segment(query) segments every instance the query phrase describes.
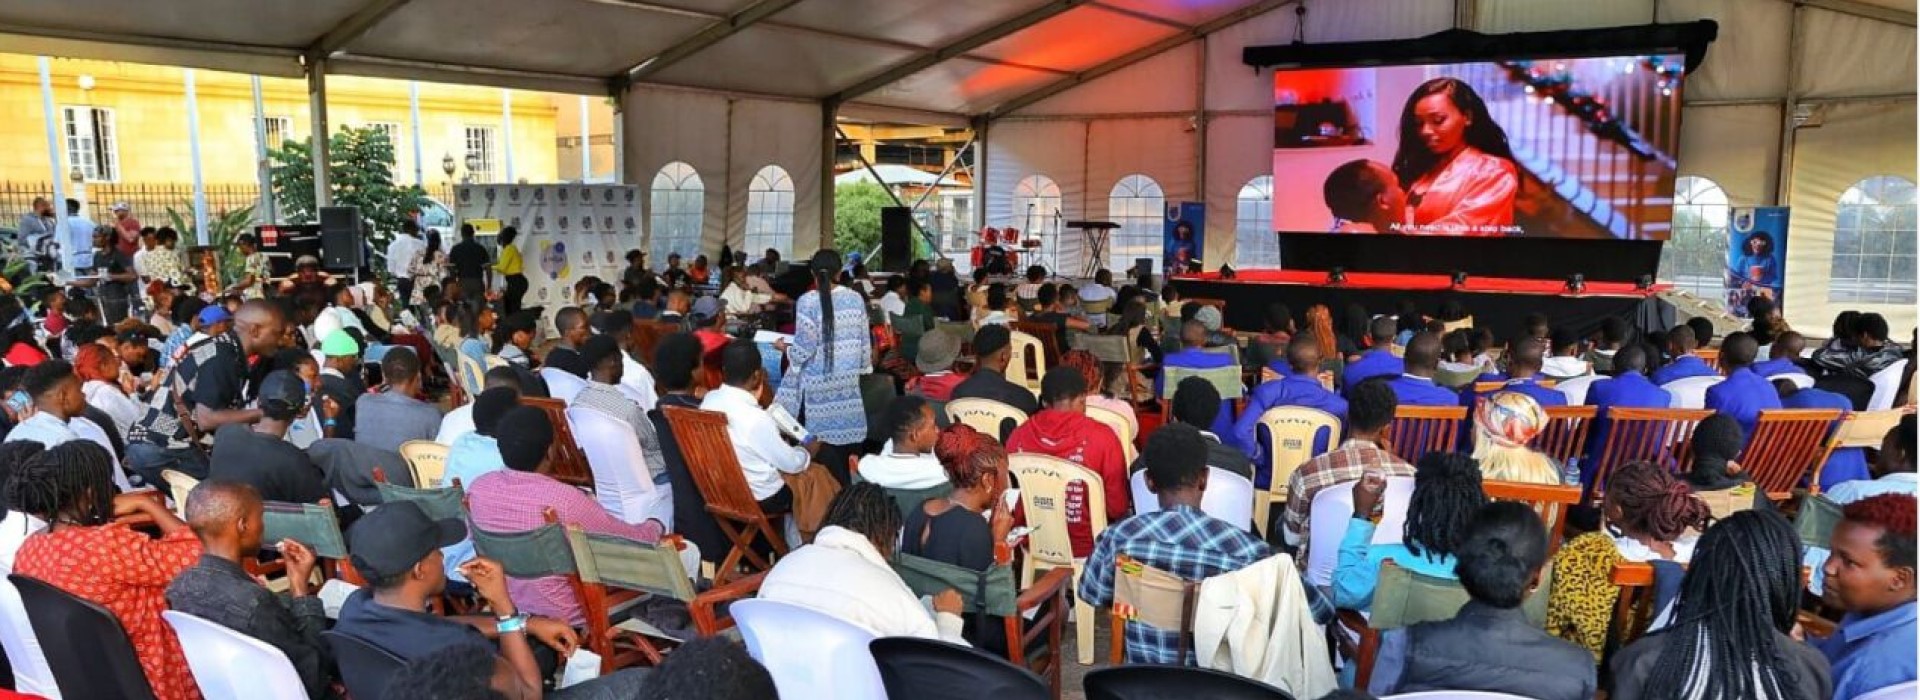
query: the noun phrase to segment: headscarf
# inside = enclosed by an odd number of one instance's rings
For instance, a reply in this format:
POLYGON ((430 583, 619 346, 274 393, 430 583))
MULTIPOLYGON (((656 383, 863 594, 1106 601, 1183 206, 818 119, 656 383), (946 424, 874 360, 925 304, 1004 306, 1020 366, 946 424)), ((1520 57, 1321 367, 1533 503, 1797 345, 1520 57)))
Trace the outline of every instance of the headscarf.
POLYGON ((810 260, 809 268, 814 280, 819 299, 824 359, 827 367, 832 367, 834 359, 834 319, 835 315, 832 302, 833 277, 841 268, 841 259, 837 252, 824 248, 817 251, 810 260))
POLYGON ((1501 391, 1485 398, 1475 410, 1474 421, 1477 437, 1474 458, 1480 461, 1483 477, 1488 480, 1543 484, 1561 484, 1561 477, 1558 466, 1550 458, 1527 447, 1548 423, 1544 411, 1533 398, 1517 392, 1501 391))

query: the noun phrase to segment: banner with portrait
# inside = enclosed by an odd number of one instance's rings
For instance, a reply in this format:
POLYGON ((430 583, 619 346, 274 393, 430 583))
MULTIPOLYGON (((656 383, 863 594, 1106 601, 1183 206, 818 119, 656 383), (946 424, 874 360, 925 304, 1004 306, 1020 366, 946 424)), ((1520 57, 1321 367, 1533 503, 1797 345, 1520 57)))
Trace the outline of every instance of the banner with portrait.
POLYGON ((1163 274, 1180 274, 1188 271, 1189 266, 1201 264, 1204 253, 1205 204, 1196 202, 1167 203, 1163 232, 1163 274))
MULTIPOLYGON (((500 227, 514 227, 521 236, 514 242, 524 257, 524 272, 530 284, 523 305, 543 308, 543 327, 551 334, 552 315, 560 308, 571 305, 573 284, 587 276, 616 281, 624 266, 624 252, 641 247, 640 188, 628 185, 536 184, 475 184, 456 187, 456 214, 461 221, 497 220, 500 227)), ((479 232, 479 239, 497 254, 498 229, 479 232)))
POLYGON ((1728 255, 1723 273, 1726 309, 1737 317, 1746 317, 1748 300, 1757 297, 1769 298, 1779 307, 1784 308, 1783 298, 1789 215, 1788 207, 1736 207, 1731 210, 1728 226, 1728 255))

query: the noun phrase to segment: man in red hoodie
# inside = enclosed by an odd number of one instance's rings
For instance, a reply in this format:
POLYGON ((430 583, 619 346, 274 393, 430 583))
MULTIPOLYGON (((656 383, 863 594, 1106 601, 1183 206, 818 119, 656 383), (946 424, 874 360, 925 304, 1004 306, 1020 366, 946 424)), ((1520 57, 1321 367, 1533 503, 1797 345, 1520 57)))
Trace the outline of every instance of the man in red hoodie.
MULTIPOLYGON (((1105 494, 1105 508, 1109 524, 1116 521, 1129 511, 1129 478, 1121 446, 1113 429, 1084 415, 1089 388, 1079 371, 1069 367, 1055 367, 1043 377, 1041 399, 1044 408, 1014 430, 1006 442, 1007 451, 1043 454, 1067 460, 1088 468, 1101 476, 1105 494)), ((1075 558, 1091 554, 1094 540, 1086 510, 1086 489, 1081 482, 1069 483, 1067 495, 1068 530, 1075 558)))

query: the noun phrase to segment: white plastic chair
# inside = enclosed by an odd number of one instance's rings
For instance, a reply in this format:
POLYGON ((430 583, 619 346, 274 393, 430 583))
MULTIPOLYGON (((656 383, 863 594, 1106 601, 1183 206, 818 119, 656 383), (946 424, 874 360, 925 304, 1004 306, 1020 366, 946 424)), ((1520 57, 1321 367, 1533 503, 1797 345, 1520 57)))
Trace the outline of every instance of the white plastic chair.
POLYGON ((1920 694, 1920 681, 1911 681, 1875 690, 1859 696, 1854 700, 1911 700, 1920 694))
POLYGON ((195 680, 206 700, 306 700, 306 693, 300 677, 283 652, 263 642, 201 618, 183 612, 168 610, 161 615, 176 632, 195 680))
POLYGON ((1705 409, 1705 396, 1708 389, 1724 380, 1721 376, 1699 376, 1679 379, 1661 386, 1671 395, 1670 408, 1683 409, 1705 409))
MULTIPOLYGON (((1202 497, 1201 509, 1205 514, 1243 529, 1249 528, 1252 524, 1254 495, 1251 481, 1232 472, 1215 467, 1208 467, 1208 482, 1202 497)), ((1160 511, 1158 497, 1147 489, 1145 468, 1133 472, 1129 481, 1135 514, 1145 514, 1160 511)))
POLYGON ((886 700, 887 696, 879 672, 868 647, 875 634, 828 615, 792 604, 762 599, 748 599, 733 603, 728 609, 740 631, 751 656, 765 665, 773 678, 779 695, 788 698, 835 698, 843 700, 886 700))
POLYGON ((1909 360, 1902 359, 1872 375, 1869 379, 1875 387, 1867 406, 1868 410, 1886 410, 1892 408, 1900 380, 1909 360))
MULTIPOLYGON (((1091 537, 1097 540, 1108 525, 1107 501, 1103 478, 1098 473, 1067 460, 1040 454, 1016 453, 1009 456, 1009 472, 1021 485, 1020 496, 1029 524, 1035 528, 1028 538, 1021 577, 1021 586, 1031 585, 1036 579, 1036 572, 1043 564, 1047 569, 1069 567, 1073 570, 1075 591, 1082 576, 1085 558, 1075 558, 1068 530, 1066 506, 1068 484, 1074 481, 1083 482, 1086 495, 1083 505, 1091 537)), ((1076 601, 1075 619, 1088 621, 1076 626, 1078 662, 1083 666, 1092 664, 1094 659, 1094 608, 1083 599, 1076 601)))
POLYGON ((596 500, 613 515, 626 522, 637 524, 654 518, 670 528, 674 520, 673 500, 670 485, 657 485, 653 483, 642 449, 632 427, 625 422, 606 413, 586 406, 567 408, 566 417, 574 435, 586 457, 593 477, 596 500))
MULTIPOLYGON (((1348 481, 1324 488, 1316 494, 1310 507, 1310 544, 1306 574, 1308 583, 1318 586, 1330 586, 1332 575, 1337 563, 1338 549, 1353 515, 1352 490, 1354 482, 1348 481)), ((1383 516, 1375 531, 1374 544, 1398 543, 1402 541, 1407 507, 1412 495, 1414 481, 1413 477, 1387 477, 1387 488, 1382 500, 1383 516)))
POLYGON ((5 576, 0 576, 0 646, 4 647, 7 660, 12 669, 16 691, 26 694, 43 696, 52 700, 61 700, 62 696, 34 631, 29 623, 25 608, 16 588, 5 576))
POLYGON ((1386 696, 1381 700, 1528 700, 1523 696, 1494 692, 1463 690, 1442 690, 1440 691, 1428 691, 1386 696))
POLYGON ((1568 405, 1575 406, 1585 405, 1585 399, 1589 389, 1594 382, 1605 377, 1590 374, 1558 382, 1554 388, 1563 393, 1566 397, 1568 405))
POLYGON ((1803 373, 1795 372, 1774 375, 1767 378, 1770 382, 1784 380, 1788 381, 1794 385, 1797 389, 1805 389, 1812 388, 1815 384, 1815 380, 1810 376, 1803 373))
POLYGON ((579 392, 585 389, 586 385, 585 380, 565 370, 553 367, 543 367, 538 370, 539 375, 546 384, 551 397, 560 399, 570 405, 579 392))
POLYGON ((946 403, 946 410, 950 419, 954 422, 966 424, 978 431, 999 440, 1003 440, 1007 436, 1002 431, 1010 419, 1015 427, 1028 421, 1029 415, 1017 408, 994 400, 981 398, 957 398, 946 403))

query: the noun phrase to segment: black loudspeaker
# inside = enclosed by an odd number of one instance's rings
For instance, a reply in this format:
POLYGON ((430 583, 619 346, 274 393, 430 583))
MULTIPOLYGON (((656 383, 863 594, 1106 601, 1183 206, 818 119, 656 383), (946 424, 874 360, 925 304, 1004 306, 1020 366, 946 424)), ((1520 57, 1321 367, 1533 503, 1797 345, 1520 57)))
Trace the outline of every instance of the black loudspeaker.
POLYGON ((1153 258, 1136 258, 1132 275, 1136 277, 1151 277, 1153 268, 1153 258))
POLYGON ((913 224, 911 218, 911 209, 904 207, 883 207, 881 211, 881 240, 880 271, 892 273, 906 273, 911 266, 913 250, 912 239, 913 224))
POLYGON ((362 221, 359 207, 322 207, 319 211, 321 235, 321 257, 323 268, 331 270, 344 270, 358 268, 361 264, 361 251, 362 221))

